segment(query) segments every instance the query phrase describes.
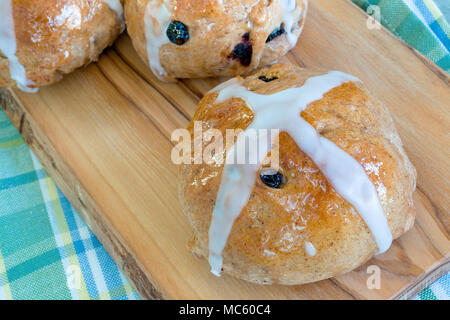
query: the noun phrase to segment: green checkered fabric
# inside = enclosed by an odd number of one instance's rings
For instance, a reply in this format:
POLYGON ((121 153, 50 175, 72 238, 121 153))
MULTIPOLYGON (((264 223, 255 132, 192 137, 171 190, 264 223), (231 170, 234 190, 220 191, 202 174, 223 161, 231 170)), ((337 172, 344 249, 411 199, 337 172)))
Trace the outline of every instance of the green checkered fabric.
POLYGON ((351 0, 356 4, 365 10, 375 18, 374 12, 378 12, 382 24, 400 39, 419 51, 432 61, 448 72, 450 72, 450 30, 449 25, 446 20, 433 1, 426 0, 351 0))
POLYGON ((58 189, 7 117, 0 108, 0 299, 135 299, 139 297, 97 239, 58 189))

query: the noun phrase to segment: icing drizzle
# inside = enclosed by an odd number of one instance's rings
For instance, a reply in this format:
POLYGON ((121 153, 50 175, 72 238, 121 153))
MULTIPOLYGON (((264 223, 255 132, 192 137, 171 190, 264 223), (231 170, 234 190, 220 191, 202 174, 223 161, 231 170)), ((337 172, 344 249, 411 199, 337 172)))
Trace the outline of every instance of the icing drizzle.
POLYGON ((308 241, 306 241, 304 243, 305 245, 305 249, 308 255, 311 256, 315 256, 317 251, 316 250, 316 249, 312 243, 308 241))
POLYGON ((11 78, 16 81, 17 87, 23 91, 28 92, 37 92, 38 89, 28 87, 36 84, 34 82, 26 77, 26 72, 24 66, 19 61, 16 55, 17 47, 12 4, 12 0, 0 0, 0 11, 2 14, 0 21, 0 49, 7 58, 9 62, 10 74, 11 78))
MULTIPOLYGON (((371 231, 378 246, 379 254, 385 251, 390 247, 392 240, 392 235, 378 197, 377 191, 362 167, 356 160, 332 142, 320 136, 308 122, 301 118, 300 114, 310 103, 322 99, 324 94, 337 87, 347 82, 356 82, 361 81, 354 77, 338 71, 332 71, 327 74, 308 79, 302 87, 289 89, 269 95, 263 95, 255 93, 240 85, 238 78, 232 79, 213 90, 219 93, 216 102, 222 102, 231 98, 242 98, 255 114, 254 119, 247 129, 239 135, 234 146, 227 151, 226 157, 234 159, 235 153, 238 145, 242 145, 240 139, 245 139, 246 133, 249 129, 276 129, 287 132, 295 141, 301 150, 307 154, 319 168, 338 193, 356 209, 371 231), (280 105, 284 107, 280 113, 280 105)), ((209 261, 212 274, 220 276, 222 264, 222 253, 234 222, 248 201, 253 189, 260 164, 271 148, 270 141, 265 150, 258 150, 257 164, 248 164, 242 165, 225 163, 209 230, 209 261)), ((312 248, 308 245, 309 252, 313 253, 312 248)))
POLYGON ((281 0, 281 5, 280 5, 282 12, 282 22, 284 25, 284 27, 289 44, 293 47, 296 45, 298 38, 292 31, 294 28, 294 24, 295 22, 292 13, 296 8, 296 1, 298 0, 281 0))
POLYGON ((161 1, 163 2, 155 1, 149 1, 146 7, 145 15, 144 19, 145 23, 145 27, 146 41, 148 61, 153 72, 158 78, 163 79, 167 74, 160 62, 159 52, 161 47, 167 43, 169 43, 169 39, 166 35, 166 31, 171 21, 172 7, 168 0, 161 1), (156 19, 157 25, 154 22, 156 19))

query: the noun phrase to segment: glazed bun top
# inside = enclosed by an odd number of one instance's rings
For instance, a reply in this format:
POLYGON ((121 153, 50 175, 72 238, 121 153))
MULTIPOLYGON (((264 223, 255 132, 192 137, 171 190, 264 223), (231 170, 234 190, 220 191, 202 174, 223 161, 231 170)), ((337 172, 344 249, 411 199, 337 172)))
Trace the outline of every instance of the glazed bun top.
MULTIPOLYGON (((212 272, 219 275, 222 271, 247 280, 259 283, 297 284, 320 280, 354 269, 375 254, 387 251, 392 240, 411 228, 414 218, 412 195, 415 185, 415 171, 404 152, 388 111, 373 100, 359 79, 340 72, 313 71, 285 65, 278 65, 261 70, 251 77, 232 79, 208 93, 201 102, 189 127, 194 139, 195 126, 201 126, 202 130, 218 129, 225 138, 227 129, 240 129, 245 130, 226 151, 215 153, 210 163, 182 165, 180 195, 182 205, 194 229, 193 251, 199 256, 208 257, 212 272), (235 163, 244 139, 254 142, 259 148, 244 147, 249 162, 254 154, 256 162, 235 163), (280 134, 260 135, 252 135, 250 130, 279 129, 280 134), (267 160, 278 153, 278 164, 267 160), (224 165, 222 159, 235 159, 224 165), (260 144, 264 139, 273 143, 260 144)), ((205 140, 202 145, 205 150, 210 142, 205 140)))
POLYGON ((97 59, 99 54, 105 47, 113 42, 124 26, 122 4, 120 0, 48 0, 44 1, 26 0, 1 0, 0 5, 1 18, 0 23, 0 85, 12 85, 17 84, 23 90, 32 91, 41 85, 51 83, 60 79, 62 74, 70 72, 74 69, 97 59))
POLYGON ((176 78, 192 78, 214 76, 229 76, 247 73, 261 65, 266 65, 278 59, 295 45, 302 29, 307 8, 307 0, 275 0, 271 1, 253 0, 200 0, 196 1, 186 0, 130 0, 125 3, 125 12, 128 32, 138 53, 149 65, 156 76, 165 80, 176 78))

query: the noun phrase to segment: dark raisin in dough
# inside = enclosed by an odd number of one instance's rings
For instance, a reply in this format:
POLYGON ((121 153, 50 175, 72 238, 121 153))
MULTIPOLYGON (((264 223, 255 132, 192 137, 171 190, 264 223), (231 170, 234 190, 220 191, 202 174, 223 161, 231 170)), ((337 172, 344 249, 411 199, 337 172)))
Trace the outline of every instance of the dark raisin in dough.
POLYGON ((249 41, 250 37, 249 33, 245 33, 242 37, 242 42, 235 46, 232 53, 227 57, 234 59, 239 59, 242 65, 247 66, 251 65, 252 56, 253 52, 252 43, 249 41))
POLYGON ((264 76, 260 76, 259 79, 260 80, 264 81, 265 82, 270 82, 278 79, 278 77, 267 78, 267 77, 263 75, 264 76))
POLYGON ((172 21, 169 25, 166 33, 169 40, 173 43, 178 45, 182 45, 189 40, 189 32, 188 27, 181 22, 179 21, 172 21))
POLYGON ((261 171, 260 176, 260 177, 263 183, 268 186, 272 188, 280 188, 281 185, 283 181, 283 175, 279 172, 277 172, 273 174, 263 174, 261 171))
POLYGON ((285 33, 286 32, 283 26, 279 26, 281 27, 276 28, 269 36, 266 41, 266 43, 269 42, 275 38, 285 33))

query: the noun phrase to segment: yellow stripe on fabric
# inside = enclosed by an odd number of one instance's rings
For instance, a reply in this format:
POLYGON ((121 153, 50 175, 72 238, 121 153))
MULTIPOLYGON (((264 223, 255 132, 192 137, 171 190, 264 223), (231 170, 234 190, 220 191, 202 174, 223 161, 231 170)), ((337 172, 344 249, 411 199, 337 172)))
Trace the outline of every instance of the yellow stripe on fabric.
POLYGON ((124 295, 123 293, 124 293, 125 291, 126 295, 130 295, 130 294, 132 291, 133 290, 130 284, 125 284, 125 285, 118 287, 110 291, 111 298, 115 300, 124 295))
POLYGON ((131 286, 130 284, 125 284, 109 291, 105 291, 101 292, 96 296, 92 297, 92 300, 116 300, 120 297, 124 296, 124 291, 128 296, 134 290, 131 286))
POLYGON ((10 148, 19 146, 25 143, 21 137, 9 141, 3 142, 0 143, 0 149, 10 148))
POLYGON ((429 0, 424 0, 425 5, 426 5, 432 14, 436 21, 437 20, 443 15, 439 9, 434 2, 435 1, 429 0))
POLYGON ((447 37, 450 37, 450 30, 446 17, 444 17, 441 11, 437 6, 433 0, 424 0, 424 2, 427 7, 441 28, 444 33, 447 37))
MULTIPOLYGON (((62 240, 64 245, 73 244, 73 239, 71 238, 70 231, 68 226, 64 215, 63 210, 59 201, 59 197, 56 186, 52 179, 48 176, 44 181, 46 190, 45 190, 49 197, 51 201, 50 205, 51 205, 53 210, 60 236, 62 240)), ((56 234, 56 229, 55 232, 56 234)))
POLYGON ((130 296, 134 290, 134 288, 130 285, 132 284, 126 283, 128 284, 124 285, 124 288, 126 292, 127 296, 130 296))
MULTIPOLYGON (((59 235, 62 242, 66 249, 68 265, 81 271, 81 267, 80 262, 73 246, 73 241, 60 201, 56 185, 53 180, 49 177, 44 179, 45 189, 47 189, 42 192, 46 192, 51 201, 50 205, 52 207, 58 230, 59 230, 59 235), (74 249, 70 253, 67 249, 69 248, 74 249)), ((80 272, 80 281, 79 285, 76 289, 79 299, 84 300, 89 299, 89 294, 87 288, 86 282, 82 272, 80 272)), ((56 233, 56 230, 53 231, 56 233)), ((43 185, 40 186, 44 187, 43 185)))
MULTIPOLYGON (((66 222, 63 210, 61 206, 59 196, 55 184, 51 178, 48 176, 39 180, 41 193, 46 205, 48 217, 49 217, 51 226, 58 249, 63 260, 62 263, 66 277, 69 277, 70 272, 73 272, 75 268, 80 271, 78 275, 80 282, 78 283, 76 288, 73 288, 71 293, 73 298, 84 299, 88 299, 89 295, 87 289, 86 282, 83 275, 80 263, 76 254, 70 232, 66 222), (76 267, 70 271, 70 267, 76 267), (76 292, 76 298, 72 292, 76 292)), ((30 150, 31 159, 36 170, 42 169, 42 167, 39 161, 30 150)))

